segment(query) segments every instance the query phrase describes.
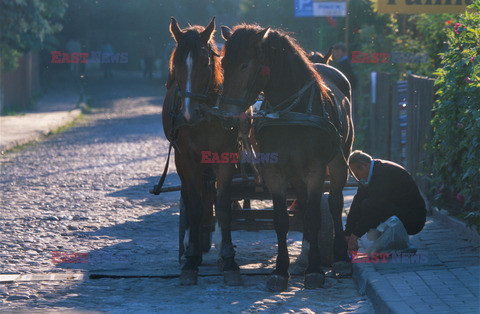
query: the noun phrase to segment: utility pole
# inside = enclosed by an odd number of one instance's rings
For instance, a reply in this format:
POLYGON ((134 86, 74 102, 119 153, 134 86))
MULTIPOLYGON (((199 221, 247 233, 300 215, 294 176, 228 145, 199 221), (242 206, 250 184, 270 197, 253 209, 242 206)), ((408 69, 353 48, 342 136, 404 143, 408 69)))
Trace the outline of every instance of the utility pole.
POLYGON ((345 37, 346 53, 348 57, 349 49, 349 16, 348 12, 349 4, 349 0, 346 0, 346 4, 345 27, 345 37))

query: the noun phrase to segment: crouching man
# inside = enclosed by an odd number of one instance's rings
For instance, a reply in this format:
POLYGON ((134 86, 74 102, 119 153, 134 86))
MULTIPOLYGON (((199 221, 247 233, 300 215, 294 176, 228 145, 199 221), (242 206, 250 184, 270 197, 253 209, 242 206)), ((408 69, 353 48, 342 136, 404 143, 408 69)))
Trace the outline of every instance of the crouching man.
POLYGON ((426 206, 417 186, 410 174, 400 165, 386 160, 374 159, 361 151, 354 151, 349 158, 349 165, 351 170, 358 179, 360 184, 349 211, 345 227, 345 233, 349 252, 358 251, 358 239, 368 232, 367 237, 374 242, 367 252, 368 254, 390 250, 416 250, 410 246, 408 235, 418 234, 423 229, 426 219, 426 206))

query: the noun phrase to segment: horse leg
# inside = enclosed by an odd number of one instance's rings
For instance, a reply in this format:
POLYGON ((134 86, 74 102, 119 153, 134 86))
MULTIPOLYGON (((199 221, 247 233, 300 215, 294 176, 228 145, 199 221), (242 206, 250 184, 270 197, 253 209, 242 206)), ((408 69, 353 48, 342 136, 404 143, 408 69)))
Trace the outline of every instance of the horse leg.
POLYGON ((213 217, 213 207, 215 196, 215 179, 213 169, 208 168, 203 172, 202 181, 202 200, 203 216, 201 230, 201 236, 202 252, 209 252, 211 245, 211 235, 214 224, 213 217))
POLYGON ((270 176, 266 176, 266 182, 268 189, 271 193, 274 207, 274 227, 277 235, 278 249, 278 253, 276 261, 276 268, 270 276, 267 282, 267 289, 271 291, 285 291, 288 287, 290 275, 288 271, 290 263, 287 244, 287 237, 289 226, 289 219, 286 204, 286 189, 287 185, 286 182, 277 176, 270 176))
POLYGON ((239 267, 235 261, 234 257, 235 255, 235 251, 232 243, 231 232, 231 194, 230 192, 233 175, 233 167, 229 164, 220 164, 217 171, 217 197, 215 209, 221 231, 222 240, 221 243, 220 253, 223 263, 224 280, 225 284, 232 286, 237 286, 242 284, 239 267))
POLYGON ((200 238, 200 231, 203 212, 201 195, 199 194, 201 181, 201 177, 195 182, 195 174, 192 174, 186 182, 186 189, 188 196, 186 202, 186 209, 188 222, 189 232, 188 246, 185 252, 186 261, 181 270, 180 283, 182 285, 193 285, 197 284, 198 274, 198 267, 201 263, 202 259, 202 254, 200 238))
POLYGON ((334 224, 335 235, 334 240, 334 257, 333 272, 341 275, 342 276, 349 276, 352 272, 352 267, 347 252, 347 245, 344 234, 342 219, 342 214, 344 205, 343 188, 345 187, 348 176, 348 169, 341 155, 339 154, 330 162, 329 167, 331 178, 331 186, 328 200, 331 214, 334 224))
MULTIPOLYGON (((292 182, 292 186, 293 186, 295 190, 296 196, 295 204, 297 209, 295 213, 295 223, 297 223, 297 220, 301 220, 302 225, 304 230, 306 229, 305 224, 305 214, 307 206, 307 194, 306 185, 302 182, 292 182)), ((304 273, 308 263, 308 253, 310 244, 305 238, 305 234, 303 231, 302 246, 300 255, 296 258, 295 262, 290 266, 290 273, 293 274, 299 275, 304 273)))
POLYGON ((188 220, 186 207, 188 202, 188 192, 186 188, 186 184, 183 183, 187 180, 184 174, 185 171, 182 168, 182 160, 176 156, 180 155, 175 153, 175 160, 177 172, 179 176, 182 183, 181 185, 181 194, 179 207, 179 260, 180 266, 184 260, 182 260, 185 251, 188 246, 189 223, 188 220))
POLYGON ((309 174, 307 185, 308 192, 307 209, 305 216, 305 229, 304 231, 305 239, 310 245, 310 249, 308 253, 308 265, 305 274, 304 286, 308 289, 313 289, 323 287, 325 280, 325 273, 321 266, 321 253, 319 247, 318 237, 321 224, 321 203, 323 192, 323 188, 325 177, 325 166, 318 167, 315 167, 315 172, 309 174))
POLYGON ((186 190, 183 185, 181 188, 181 194, 179 208, 180 213, 179 218, 179 263, 182 264, 182 258, 185 251, 188 245, 188 220, 186 210, 186 204, 188 199, 186 190))

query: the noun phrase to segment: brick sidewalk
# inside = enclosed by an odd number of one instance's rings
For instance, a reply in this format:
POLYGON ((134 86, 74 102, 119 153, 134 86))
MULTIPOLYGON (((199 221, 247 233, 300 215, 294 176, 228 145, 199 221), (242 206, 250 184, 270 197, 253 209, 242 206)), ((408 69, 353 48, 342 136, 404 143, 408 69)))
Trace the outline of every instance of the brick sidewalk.
MULTIPOLYGON (((421 259, 412 261, 407 258, 402 262, 398 259, 389 259, 387 263, 354 263, 354 277, 362 293, 366 293, 372 302, 377 313, 478 313, 480 308, 479 300, 480 282, 480 250, 478 245, 469 241, 459 233, 449 228, 439 220, 428 217, 426 224, 422 231, 411 238, 412 244, 418 248, 417 255, 423 256, 423 264, 421 259)), ((369 241, 363 238, 359 243, 362 251, 369 241)))
POLYGON ((34 141, 54 130, 72 121, 81 114, 81 109, 76 108, 79 98, 78 92, 63 89, 55 92, 51 92, 43 96, 36 105, 34 110, 26 113, 13 116, 0 116, 0 151, 6 151, 15 147, 21 145, 34 141))

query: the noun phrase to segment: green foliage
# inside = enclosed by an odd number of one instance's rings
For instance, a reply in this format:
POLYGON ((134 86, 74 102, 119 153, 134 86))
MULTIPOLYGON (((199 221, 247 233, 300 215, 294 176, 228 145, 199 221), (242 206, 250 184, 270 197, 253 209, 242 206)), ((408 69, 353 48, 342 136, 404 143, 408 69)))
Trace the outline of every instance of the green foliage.
POLYGON ((468 226, 476 226, 478 233, 480 230, 480 211, 472 212, 464 212, 457 216, 460 218, 466 221, 468 226))
POLYGON ((370 55, 374 52, 390 54, 388 63, 354 63, 353 67, 358 78, 359 84, 355 101, 355 105, 358 115, 355 122, 356 132, 355 147, 365 149, 370 114, 369 107, 371 100, 370 92, 371 88, 370 73, 374 71, 379 72, 387 72, 392 75, 392 80, 407 80, 407 73, 432 77, 435 71, 440 65, 440 53, 445 51, 447 38, 446 31, 449 24, 445 22, 457 20, 459 15, 453 14, 433 14, 401 15, 379 14, 374 11, 375 1, 369 0, 370 8, 363 8, 363 15, 368 16, 368 20, 364 21, 354 33, 351 45, 351 50, 361 51, 370 55), (426 57, 426 62, 401 62, 393 63, 392 52, 404 53, 410 55, 426 57))
POLYGON ((1 65, 3 70, 8 71, 15 69, 18 65, 18 59, 25 53, 34 48, 38 48, 43 43, 47 36, 62 29, 59 22, 65 12, 66 4, 64 0, 2 0, 0 3, 0 51, 1 65))
MULTIPOLYGON (((435 83, 438 87, 438 99, 434 106, 434 116, 432 123, 434 134, 431 144, 431 148, 434 155, 433 179, 437 187, 436 203, 440 206, 445 205, 450 199, 455 197, 464 203, 464 209, 475 211, 480 211, 480 195, 478 186, 480 175, 480 31, 480 0, 476 0, 469 8, 466 13, 459 18, 458 22, 452 21, 447 30, 448 49, 441 55, 441 66, 435 73, 438 77, 435 83)), ((466 216, 478 219, 478 215, 466 216)))

